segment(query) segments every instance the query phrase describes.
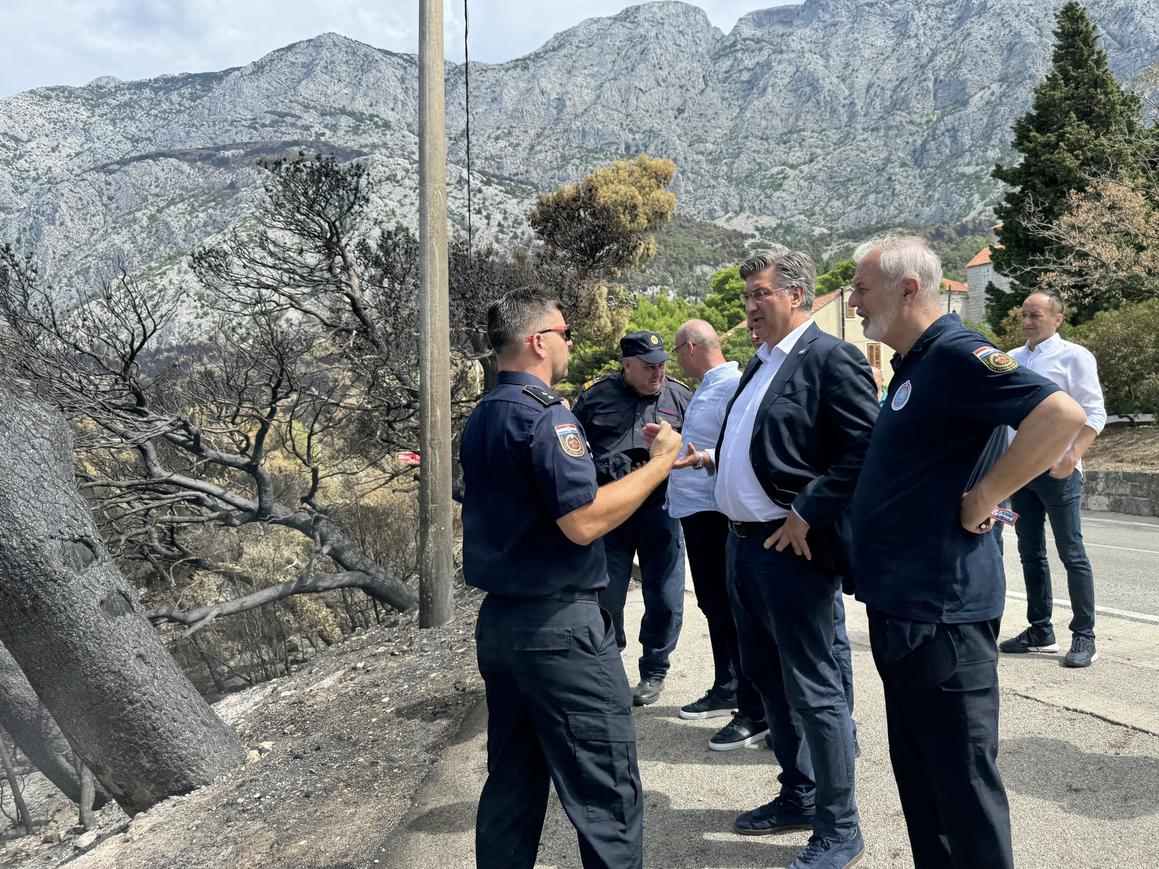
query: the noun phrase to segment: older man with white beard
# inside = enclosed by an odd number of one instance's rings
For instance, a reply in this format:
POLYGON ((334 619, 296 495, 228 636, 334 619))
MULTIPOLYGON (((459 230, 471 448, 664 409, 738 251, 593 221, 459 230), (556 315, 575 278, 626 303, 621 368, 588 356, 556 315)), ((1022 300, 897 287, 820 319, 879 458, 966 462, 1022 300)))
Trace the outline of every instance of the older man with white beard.
POLYGON ((886 237, 860 247, 850 303, 862 318, 866 336, 896 349, 890 393, 876 422, 852 502, 853 560, 857 597, 867 605, 872 652, 885 689, 890 752, 916 867, 922 869, 1013 868, 1008 802, 997 766, 998 736, 997 635, 1005 597, 1001 556, 992 530, 1000 503, 1047 468, 1061 455, 1085 421, 1083 410, 1051 382, 1026 369, 963 325, 956 314, 942 314, 940 261, 921 238, 886 237), (995 430, 1007 425, 1018 430, 1007 452, 997 459, 995 430))

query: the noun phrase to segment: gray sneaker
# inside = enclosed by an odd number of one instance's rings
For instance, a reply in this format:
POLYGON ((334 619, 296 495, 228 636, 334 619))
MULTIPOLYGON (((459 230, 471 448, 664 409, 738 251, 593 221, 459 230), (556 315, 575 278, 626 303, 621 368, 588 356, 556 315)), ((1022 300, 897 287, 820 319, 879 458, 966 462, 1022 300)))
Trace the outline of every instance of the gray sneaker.
POLYGON ((1065 656, 1063 663, 1065 667, 1080 668, 1088 667, 1099 658, 1093 638, 1080 635, 1075 635, 1072 640, 1071 648, 1065 656))

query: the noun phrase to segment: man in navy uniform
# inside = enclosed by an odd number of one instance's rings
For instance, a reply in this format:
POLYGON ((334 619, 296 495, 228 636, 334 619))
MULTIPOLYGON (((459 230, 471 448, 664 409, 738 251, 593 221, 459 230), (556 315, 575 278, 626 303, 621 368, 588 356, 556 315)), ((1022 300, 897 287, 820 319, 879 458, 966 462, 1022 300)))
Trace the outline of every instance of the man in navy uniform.
POLYGON ((864 849, 854 791, 855 739, 834 636, 841 617, 834 611, 844 573, 844 519, 878 410, 872 375, 865 357, 855 346, 822 332, 810 318, 815 292, 815 268, 808 255, 782 247, 753 256, 740 267, 746 317, 764 342, 745 370, 726 414, 716 449, 682 456, 676 467, 704 466, 716 472, 715 496, 721 511, 731 520, 727 546, 729 591, 738 634, 742 670, 761 693, 774 752, 781 768, 779 794, 774 800, 737 816, 735 830, 746 835, 776 834, 789 830, 812 830, 812 836, 790 869, 840 869, 860 861, 864 849))
POLYGON ((476 866, 498 869, 532 869, 546 811, 549 777, 577 832, 583 867, 642 868, 642 791, 637 762, 630 692, 607 613, 596 604, 608 582, 600 538, 630 516, 666 477, 680 449, 680 436, 665 424, 639 469, 599 489, 584 430, 551 387, 566 375, 571 334, 556 300, 527 288, 501 297, 488 311, 487 333, 499 361, 498 383, 478 404, 464 431, 461 450, 465 492, 463 510, 465 581, 488 592, 481 606, 476 627, 477 654, 488 703, 488 777, 480 797, 476 831, 476 866))
POLYGON ((871 647, 884 687, 891 758, 917 869, 1013 868, 1008 802, 997 766, 998 736, 997 634, 1005 598, 1004 576, 991 516, 999 504, 1057 460, 1086 420, 1082 409, 1048 380, 1024 368, 963 325, 956 314, 943 315, 940 261, 921 238, 887 237, 861 246, 850 303, 863 319, 865 336, 896 349, 890 392, 876 424, 853 499, 851 514, 856 595, 868 607, 871 647), (1005 443, 994 431, 1003 425, 1019 430, 1006 453, 995 461, 1005 443))
MULTIPOLYGON (((644 650, 639 660, 640 682, 632 695, 635 705, 647 705, 658 700, 680 632, 683 614, 685 552, 679 521, 670 517, 665 508, 666 484, 661 484, 629 519, 604 540, 609 583, 599 602, 611 612, 619 648, 627 646, 623 615, 634 555, 639 557, 644 608, 639 637, 644 650)), ((588 382, 578 398, 573 412, 588 434, 600 484, 620 479, 649 457, 643 431, 645 424, 667 422, 679 432, 692 394, 688 388, 665 373, 667 359, 660 336, 644 330, 628 334, 619 341, 624 363, 621 372, 588 382)))

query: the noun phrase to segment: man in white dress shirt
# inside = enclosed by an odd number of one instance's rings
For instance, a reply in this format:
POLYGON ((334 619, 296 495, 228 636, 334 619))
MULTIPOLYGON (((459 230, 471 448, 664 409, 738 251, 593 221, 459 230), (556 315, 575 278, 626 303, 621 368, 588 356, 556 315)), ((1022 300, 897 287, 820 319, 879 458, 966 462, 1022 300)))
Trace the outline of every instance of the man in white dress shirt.
POLYGON ((1004 653, 1057 652, 1059 648, 1052 624, 1052 588, 1046 549, 1045 524, 1048 518, 1060 559, 1065 567, 1073 616, 1069 626, 1073 641, 1063 663, 1070 667, 1087 667, 1097 659, 1094 630, 1095 612, 1094 577, 1081 537, 1082 456, 1105 426, 1106 414, 1094 356, 1085 348, 1061 338, 1057 332, 1064 318, 1064 304, 1057 295, 1035 291, 1022 304, 1021 329, 1028 342, 1009 354, 1018 364, 1049 379, 1081 405, 1087 416, 1085 425, 1065 453, 1048 470, 1011 496, 1011 508, 1020 515, 1015 528, 1026 588, 1028 627, 1016 636, 1002 642, 999 649, 1004 653))
MULTIPOLYGON (((716 479, 705 469, 688 469, 669 478, 667 511, 682 524, 697 602, 707 621, 714 664, 714 682, 703 697, 680 708, 680 718, 695 719, 733 715, 732 720, 710 738, 709 747, 717 751, 739 749, 763 739, 769 732, 760 695, 741 670, 737 633, 726 584, 726 543, 729 532, 729 520, 719 511, 714 494, 716 479)), ((676 333, 673 354, 687 377, 701 381, 685 413, 682 435, 686 443, 705 446, 716 444, 729 401, 733 398, 741 376, 737 363, 724 360, 719 338, 711 324, 702 320, 689 320, 676 333)))

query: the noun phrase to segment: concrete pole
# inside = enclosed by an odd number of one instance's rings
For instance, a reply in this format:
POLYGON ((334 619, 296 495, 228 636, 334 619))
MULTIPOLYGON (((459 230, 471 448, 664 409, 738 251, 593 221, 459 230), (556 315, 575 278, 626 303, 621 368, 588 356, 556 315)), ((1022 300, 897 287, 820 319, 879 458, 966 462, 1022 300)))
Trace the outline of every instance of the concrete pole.
POLYGON ((446 160, 443 19, 443 0, 420 0, 419 49, 419 114, 420 344, 420 534, 419 557, 420 589, 420 627, 436 627, 447 623, 452 616, 453 544, 451 484, 451 429, 448 264, 446 203, 446 160))

